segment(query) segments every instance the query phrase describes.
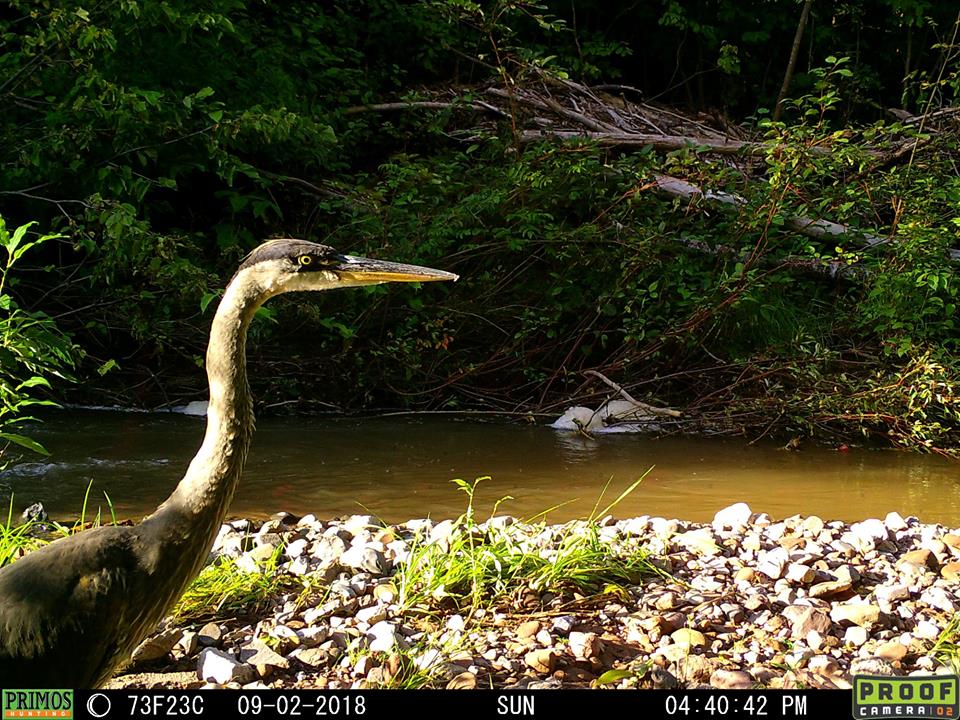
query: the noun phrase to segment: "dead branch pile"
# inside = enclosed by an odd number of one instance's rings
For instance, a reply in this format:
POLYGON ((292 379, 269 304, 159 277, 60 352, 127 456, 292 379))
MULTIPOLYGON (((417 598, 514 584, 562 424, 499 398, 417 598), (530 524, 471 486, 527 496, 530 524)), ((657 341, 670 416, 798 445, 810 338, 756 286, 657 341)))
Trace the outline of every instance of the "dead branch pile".
MULTIPOLYGON (((493 129, 492 123, 509 121, 516 141, 522 144, 546 138, 593 141, 603 146, 625 149, 647 147, 666 152, 687 148, 719 158, 742 173, 745 180, 756 179, 764 166, 760 157, 776 147, 753 136, 746 130, 718 114, 693 116, 643 100, 640 90, 624 85, 590 86, 538 72, 523 83, 464 89, 448 89, 432 93, 431 99, 350 107, 346 114, 398 111, 418 108, 476 112, 491 120, 480 120, 462 133, 471 138, 479 128, 493 129)), ((824 218, 799 215, 788 219, 787 227, 797 233, 822 241, 845 240, 866 249, 888 244, 896 238, 880 236, 824 218)), ((657 174, 651 187, 663 194, 689 201, 693 208, 705 203, 734 211, 746 203, 740 196, 697 186, 686 179, 657 174)), ((908 126, 923 126, 925 132, 934 134, 960 122, 960 109, 952 108, 919 118, 891 109, 891 113, 908 126)), ((926 141, 904 138, 896 147, 867 152, 875 158, 872 165, 874 171, 905 161, 926 141)), ((847 279, 860 279, 867 273, 839 271, 837 266, 821 267, 817 261, 801 262, 796 267, 847 279)), ((960 248, 949 251, 950 260, 960 260, 960 248)), ((813 147, 811 152, 830 153, 830 147, 813 147)))

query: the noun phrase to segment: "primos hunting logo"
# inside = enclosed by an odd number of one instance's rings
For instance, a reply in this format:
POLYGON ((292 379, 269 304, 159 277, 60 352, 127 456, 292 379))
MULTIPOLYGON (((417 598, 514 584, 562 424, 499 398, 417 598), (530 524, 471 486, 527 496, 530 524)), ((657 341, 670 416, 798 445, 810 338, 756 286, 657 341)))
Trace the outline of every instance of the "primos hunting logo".
POLYGON ((855 676, 853 684, 853 718, 913 717, 928 718, 958 718, 958 686, 960 679, 956 676, 917 676, 900 678, 877 676, 855 676))
POLYGON ((56 718, 69 720, 73 718, 73 690, 19 690, 11 689, 2 691, 2 716, 3 720, 15 718, 56 718))

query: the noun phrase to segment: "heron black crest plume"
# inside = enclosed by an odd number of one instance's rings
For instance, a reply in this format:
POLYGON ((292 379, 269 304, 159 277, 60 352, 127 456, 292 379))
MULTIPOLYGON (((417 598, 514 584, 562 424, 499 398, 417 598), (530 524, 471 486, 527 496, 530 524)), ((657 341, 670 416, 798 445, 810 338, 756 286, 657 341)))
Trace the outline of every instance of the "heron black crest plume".
POLYGON ((210 396, 206 431, 202 445, 175 490, 159 508, 135 527, 107 526, 60 539, 0 570, 0 687, 77 688, 100 686, 126 661, 139 643, 152 632, 205 562, 238 483, 253 433, 253 407, 246 375, 245 340, 250 321, 261 304, 275 295, 295 291, 318 291, 391 282, 419 282, 455 280, 457 275, 433 269, 341 254, 330 247, 293 238, 264 242, 245 258, 225 291, 212 324, 206 360, 210 396))

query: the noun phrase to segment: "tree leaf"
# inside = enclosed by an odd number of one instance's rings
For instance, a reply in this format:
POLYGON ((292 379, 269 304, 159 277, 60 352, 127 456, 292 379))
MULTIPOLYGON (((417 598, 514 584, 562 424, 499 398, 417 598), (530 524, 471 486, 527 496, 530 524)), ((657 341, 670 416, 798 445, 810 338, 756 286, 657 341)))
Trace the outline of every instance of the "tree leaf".
POLYGON ((0 433, 0 438, 8 441, 42 455, 47 456, 51 454, 39 443, 25 436, 9 433, 0 433))
POLYGON ((625 669, 612 669, 603 673, 596 681, 596 685, 605 685, 615 683, 627 678, 633 677, 635 673, 625 669))

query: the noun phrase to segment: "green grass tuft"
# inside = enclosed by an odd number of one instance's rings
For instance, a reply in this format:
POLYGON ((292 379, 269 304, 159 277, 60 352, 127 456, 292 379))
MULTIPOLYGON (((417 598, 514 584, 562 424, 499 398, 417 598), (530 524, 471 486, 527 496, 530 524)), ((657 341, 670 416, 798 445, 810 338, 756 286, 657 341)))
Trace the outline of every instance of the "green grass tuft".
MULTIPOLYGON (((479 524, 475 520, 474 495, 477 484, 487 478, 479 478, 471 484, 460 480, 454 481, 468 496, 467 511, 454 522, 452 532, 445 538, 432 541, 422 538, 414 539, 408 560, 400 566, 395 579, 399 592, 399 602, 406 609, 431 607, 441 601, 469 610, 510 604, 527 591, 539 593, 594 595, 605 593, 622 594, 627 586, 638 584, 645 575, 662 574, 641 548, 625 549, 606 542, 593 518, 552 528, 544 522, 526 525, 530 532, 524 535, 516 527, 504 530, 479 524)), ((638 485, 638 480, 603 512, 608 511, 638 485)))

